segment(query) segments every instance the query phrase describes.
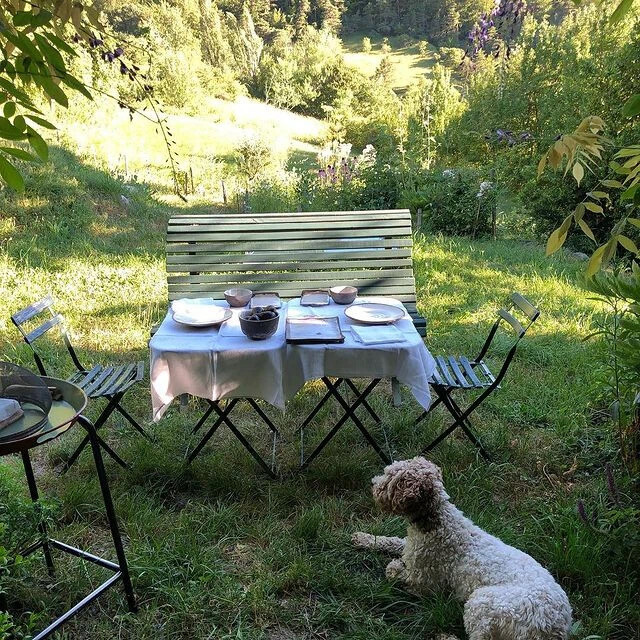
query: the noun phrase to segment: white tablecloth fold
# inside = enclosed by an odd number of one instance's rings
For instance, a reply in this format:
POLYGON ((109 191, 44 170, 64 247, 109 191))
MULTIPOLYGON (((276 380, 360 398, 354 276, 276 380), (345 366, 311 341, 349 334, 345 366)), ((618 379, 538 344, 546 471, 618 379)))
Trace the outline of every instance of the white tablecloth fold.
MULTIPOLYGON (((294 396, 305 383, 325 376, 353 378, 396 378, 410 388, 417 401, 426 409, 430 404, 429 381, 436 363, 415 328, 408 314, 393 326, 374 327, 359 325, 343 315, 346 307, 333 303, 323 307, 301 307, 298 299, 283 305, 279 326, 275 335, 264 341, 252 341, 242 334, 238 321, 239 309, 232 309, 233 316, 219 328, 194 329, 175 323, 169 313, 150 342, 151 360, 151 390, 154 419, 159 420, 174 398, 184 393, 213 400, 234 397, 242 397, 262 399, 283 410, 286 400, 294 396), (345 339, 344 344, 288 345, 285 339, 286 314, 296 317, 311 315, 311 310, 315 316, 338 316, 345 339), (375 339, 376 332, 387 337, 384 343, 375 339), (368 344, 357 339, 355 332, 368 338, 368 344), (388 342, 390 330, 394 331, 395 341, 388 342)), ((390 298, 368 296, 357 301, 385 302, 403 308, 403 304, 390 298)), ((220 306, 227 307, 226 301, 216 301, 220 306)))

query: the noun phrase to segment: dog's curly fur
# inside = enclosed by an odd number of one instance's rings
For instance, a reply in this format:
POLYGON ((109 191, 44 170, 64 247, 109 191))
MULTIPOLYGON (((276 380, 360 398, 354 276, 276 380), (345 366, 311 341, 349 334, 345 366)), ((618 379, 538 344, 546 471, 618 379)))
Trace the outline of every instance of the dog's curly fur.
POLYGON ((387 567, 387 577, 403 580, 411 589, 419 591, 442 589, 450 590, 464 603, 464 624, 469 640, 567 640, 571 625, 571 609, 567 596, 548 571, 528 555, 510 546, 476 526, 451 503, 443 485, 441 469, 420 456, 410 460, 395 462, 385 468, 384 475, 373 478, 373 496, 384 511, 407 517, 409 521, 406 539, 373 536, 365 533, 354 533, 353 542, 359 547, 379 550, 398 556, 387 567))

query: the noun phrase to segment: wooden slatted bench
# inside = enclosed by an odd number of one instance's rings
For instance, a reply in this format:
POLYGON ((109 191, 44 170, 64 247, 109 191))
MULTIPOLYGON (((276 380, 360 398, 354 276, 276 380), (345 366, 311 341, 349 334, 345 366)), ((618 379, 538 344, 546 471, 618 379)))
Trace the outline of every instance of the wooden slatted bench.
POLYGON ((223 299, 225 290, 234 287, 246 287, 256 291, 276 291, 284 300, 299 297, 303 289, 324 289, 338 285, 352 285, 357 287, 360 295, 387 295, 402 301, 410 314, 419 333, 425 336, 426 322, 418 313, 412 259, 412 229, 409 210, 191 215, 178 215, 168 221, 166 256, 169 299, 204 297, 223 299))

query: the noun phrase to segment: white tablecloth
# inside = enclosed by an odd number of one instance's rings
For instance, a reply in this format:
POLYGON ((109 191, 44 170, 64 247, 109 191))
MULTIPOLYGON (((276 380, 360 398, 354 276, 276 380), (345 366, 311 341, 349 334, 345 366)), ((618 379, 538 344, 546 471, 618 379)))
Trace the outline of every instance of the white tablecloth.
MULTIPOLYGON (((283 305, 279 326, 275 335, 263 341, 252 341, 241 333, 238 317, 241 309, 233 309, 233 317, 219 328, 189 328, 174 322, 169 312, 150 342, 151 360, 151 390, 154 420, 159 420, 174 398, 184 393, 213 400, 235 397, 262 399, 283 410, 286 400, 294 396, 306 381, 318 379, 324 376, 352 378, 396 378, 410 388, 417 401, 427 410, 430 405, 429 379, 436 364, 407 314, 395 324, 405 337, 403 342, 366 345, 356 339, 350 330, 353 323, 344 313, 346 307, 332 303, 323 307, 301 307, 298 299, 283 305), (338 316, 345 339, 343 344, 287 345, 284 334, 286 314, 297 316, 314 314, 324 316, 338 316)), ((355 302, 383 302, 403 308, 403 304, 390 298, 362 297, 355 302)), ((220 301, 221 306, 228 306, 226 302, 220 301)))

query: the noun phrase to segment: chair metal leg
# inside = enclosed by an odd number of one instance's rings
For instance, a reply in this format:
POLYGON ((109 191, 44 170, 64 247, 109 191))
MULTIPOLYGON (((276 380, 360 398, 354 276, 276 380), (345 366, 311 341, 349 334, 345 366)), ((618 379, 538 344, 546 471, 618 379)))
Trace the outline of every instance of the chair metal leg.
MULTIPOLYGON (((100 415, 94 424, 96 432, 102 427, 111 414, 122 397, 122 394, 114 394, 110 399, 100 415)), ((75 462, 84 449, 91 442, 88 435, 83 438, 80 444, 68 460, 63 467, 62 474, 66 473, 75 462)), ((101 439, 100 442, 110 456, 123 467, 127 466, 125 462, 101 439)))
POLYGON ((130 612, 137 612, 137 607, 127 561, 123 545, 110 490, 95 426, 85 417, 81 415, 77 421, 88 431, 89 437, 106 513, 117 558, 123 586, 130 612))
POLYGON ((131 425, 135 430, 148 440, 152 442, 152 438, 147 433, 141 425, 118 403, 115 407, 115 410, 119 412, 131 425))
POLYGON ((47 528, 46 524, 41 516, 41 511, 37 486, 28 450, 22 451, 22 460, 31 499, 34 504, 38 517, 38 527, 41 537, 39 542, 33 548, 42 547, 49 575, 53 577, 55 572, 50 548, 47 528))
POLYGON ((487 460, 491 459, 488 453, 478 438, 473 432, 470 424, 468 418, 471 413, 481 402, 488 393, 482 394, 464 413, 451 397, 447 391, 434 387, 439 397, 454 419, 454 423, 446 429, 435 439, 423 449, 423 453, 433 450, 435 447, 458 428, 461 428, 470 441, 477 447, 481 455, 487 460))
POLYGON ((442 400, 439 396, 430 406, 428 410, 423 411, 414 422, 414 426, 426 418, 433 409, 439 405, 442 400))

